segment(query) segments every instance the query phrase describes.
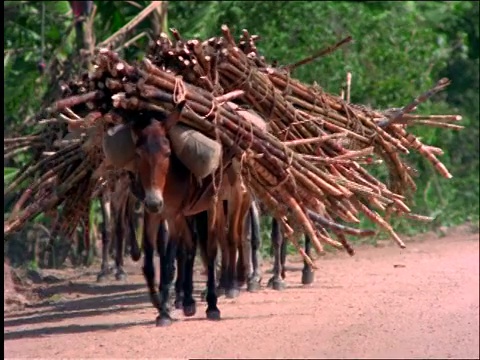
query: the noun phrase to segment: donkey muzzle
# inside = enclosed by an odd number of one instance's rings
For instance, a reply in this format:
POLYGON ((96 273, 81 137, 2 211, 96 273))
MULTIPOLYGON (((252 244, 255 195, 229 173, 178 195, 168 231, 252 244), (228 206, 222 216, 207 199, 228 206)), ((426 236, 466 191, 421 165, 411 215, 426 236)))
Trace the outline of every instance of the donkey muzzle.
POLYGON ((163 211, 164 205, 164 200, 161 192, 157 190, 147 190, 145 193, 144 203, 145 207, 149 212, 154 213, 159 213, 163 211))

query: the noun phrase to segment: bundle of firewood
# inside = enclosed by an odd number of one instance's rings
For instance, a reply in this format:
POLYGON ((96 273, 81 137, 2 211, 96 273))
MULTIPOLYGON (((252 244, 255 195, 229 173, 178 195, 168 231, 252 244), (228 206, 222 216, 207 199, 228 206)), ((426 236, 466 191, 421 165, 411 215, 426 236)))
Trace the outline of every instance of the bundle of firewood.
POLYGON ((182 39, 176 30, 173 42, 164 34, 150 46, 146 58, 138 65, 129 64, 111 50, 101 49, 95 54, 93 71, 80 77, 65 87, 64 98, 56 102, 51 109, 69 128, 89 132, 83 139, 78 139, 25 171, 6 188, 5 192, 13 191, 20 183, 39 170, 43 169, 28 191, 36 194, 22 214, 7 221, 3 232, 13 231, 37 213, 61 204, 73 210, 75 201, 85 202, 98 186, 109 179, 107 171, 98 179, 91 176, 103 162, 101 140, 106 130, 113 125, 135 120, 142 113, 156 114, 172 111, 175 105, 185 99, 186 104, 181 121, 220 142, 226 152, 230 151, 240 161, 245 184, 281 223, 293 242, 301 232, 309 235, 318 252, 323 250, 322 243, 352 251, 344 234, 364 236, 373 232, 340 225, 337 220, 359 224, 359 214, 364 215, 389 232, 400 246, 405 246, 388 222, 390 213, 412 215, 404 197, 415 190, 412 171, 401 156, 415 150, 428 159, 443 176, 450 178, 450 174, 436 157, 442 153, 441 149, 425 145, 405 128, 412 123, 458 129, 462 127, 448 123, 459 120, 460 116, 417 116, 408 114, 422 102, 449 84, 444 78, 433 88, 403 108, 378 111, 346 102, 343 98, 325 92, 318 86, 309 86, 290 77, 290 67, 278 68, 270 66, 256 51, 255 36, 250 36, 245 29, 237 45, 227 27, 222 26, 223 36, 203 41, 182 39), (370 174, 364 165, 387 166, 390 176, 389 184, 385 184, 370 174), (267 130, 249 120, 247 110, 264 120, 267 130), (49 179, 57 184, 56 190, 43 190, 49 179))

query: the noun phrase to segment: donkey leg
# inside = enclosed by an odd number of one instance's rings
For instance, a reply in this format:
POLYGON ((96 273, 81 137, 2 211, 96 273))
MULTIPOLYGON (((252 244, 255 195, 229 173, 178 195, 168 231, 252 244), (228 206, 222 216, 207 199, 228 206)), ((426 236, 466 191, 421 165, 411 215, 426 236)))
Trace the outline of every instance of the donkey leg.
POLYGON ((248 235, 250 226, 249 227, 250 210, 252 202, 251 197, 241 196, 241 210, 237 215, 235 233, 238 250, 238 259, 236 265, 236 277, 237 285, 240 289, 246 283, 250 273, 252 256, 251 240, 248 235))
POLYGON ((97 282, 102 282, 106 280, 110 274, 110 270, 108 261, 109 253, 108 248, 109 250, 110 240, 110 235, 106 229, 104 228, 107 226, 104 222, 102 226, 103 227, 102 232, 102 258, 101 267, 99 272, 97 275, 97 282))
MULTIPOLYGON (((228 247, 223 244, 220 247, 221 254, 220 265, 220 275, 219 282, 216 292, 217 290, 217 296, 220 296, 225 295, 228 287, 229 277, 228 268, 229 258, 228 247)), ((215 265, 215 269, 217 267, 216 263, 215 265)), ((217 259, 215 262, 217 263, 217 259)), ((207 272, 208 274, 208 269, 207 272)))
POLYGON ((103 219, 102 232, 101 230, 102 240, 102 258, 101 269, 97 276, 97 282, 102 282, 106 280, 110 272, 108 261, 109 253, 109 248, 111 237, 110 222, 111 224, 111 211, 110 202, 106 194, 102 194, 101 201, 101 211, 103 219))
MULTIPOLYGON (((314 273, 312 269, 309 264, 305 261, 304 260, 304 264, 302 272, 302 284, 306 285, 311 284, 314 282, 314 273)), ((311 253, 311 240, 306 234, 305 237, 305 252, 309 257, 311 253)))
POLYGON ((206 295, 207 303, 207 307, 206 314, 208 319, 213 320, 219 320, 221 317, 220 311, 217 306, 217 298, 215 286, 215 263, 216 249, 214 253, 209 256, 207 271, 208 272, 207 287, 207 297, 206 295))
POLYGON ((236 275, 236 263, 237 247, 233 241, 228 241, 228 254, 229 258, 227 270, 227 280, 226 297, 232 299, 238 297, 240 292, 237 284, 236 275))
MULTIPOLYGON (((227 238, 223 232, 219 238, 217 249, 220 248, 220 254, 217 253, 215 263, 215 267, 216 277, 219 273, 219 279, 217 288, 216 292, 218 297, 223 295, 227 296, 227 293, 230 286, 230 261, 229 244, 226 242, 227 238)), ((222 209, 224 215, 226 216, 226 202, 222 200, 222 206, 218 207, 222 209)), ((210 234, 210 227, 209 229, 209 236, 214 236, 210 234)), ((207 262, 208 265, 208 259, 207 262)))
POLYGON ((115 222, 116 252, 115 263, 116 267, 116 271, 115 276, 116 280, 121 281, 126 280, 127 275, 123 268, 124 242, 124 221, 121 210, 116 216, 115 222))
POLYGON ((253 272, 250 272, 247 285, 247 291, 253 292, 259 290, 261 286, 261 272, 259 260, 260 260, 261 256, 260 252, 261 244, 260 226, 258 210, 254 201, 253 201, 250 208, 248 216, 249 221, 247 221, 247 230, 250 234, 251 248, 251 264, 253 272))
POLYGON ((281 255, 281 263, 280 261, 281 267, 281 276, 283 280, 286 278, 286 265, 287 245, 287 241, 285 241, 285 239, 282 235, 282 241, 280 253, 281 255))
POLYGON ((184 266, 183 291, 183 303, 182 301, 183 311, 184 315, 188 317, 195 315, 196 311, 196 303, 193 297, 193 274, 197 243, 198 239, 193 229, 194 225, 193 223, 194 219, 190 219, 188 231, 189 230, 192 237, 191 246, 186 246, 184 250, 185 257, 184 266))
POLYGON ((281 276, 282 267, 281 260, 281 248, 283 244, 284 240, 280 230, 280 227, 276 219, 272 218, 272 225, 271 238, 273 246, 274 254, 274 259, 273 276, 269 280, 267 285, 275 290, 283 290, 285 287, 285 283, 281 276))
POLYGON ((130 255, 132 260, 136 262, 140 259, 141 255, 141 250, 138 243, 137 238, 137 232, 135 215, 136 217, 135 210, 135 201, 130 196, 128 203, 128 208, 126 209, 127 213, 127 227, 126 231, 127 233, 127 237, 130 241, 130 255))
POLYGON ((174 305, 176 309, 183 309, 184 293, 184 286, 186 271, 186 251, 185 247, 180 243, 177 247, 176 257, 177 261, 177 277, 175 283, 175 298, 174 305))
POLYGON ((217 306, 216 279, 216 258, 218 250, 217 244, 214 240, 212 232, 209 225, 209 215, 206 210, 195 217, 197 227, 199 243, 202 249, 202 253, 206 255, 207 267, 207 296, 206 294, 207 306, 206 315, 209 320, 219 320, 221 316, 220 311, 217 306))
POLYGON ((251 252, 251 248, 250 239, 246 238, 245 240, 242 240, 242 244, 239 244, 238 249, 237 247, 238 257, 236 263, 236 284, 238 288, 240 288, 247 283, 248 276, 247 272, 250 267, 251 252))
MULTIPOLYGON (((232 224, 230 224, 227 235, 226 244, 223 246, 226 247, 226 261, 227 265, 225 270, 221 273, 225 275, 225 296, 231 299, 239 296, 239 290, 237 285, 236 276, 236 266, 237 246, 235 242, 234 236, 232 228, 232 224)), ((222 255, 222 261, 223 259, 223 253, 222 255)))
MULTIPOLYGON (((245 222, 245 236, 243 249, 244 253, 245 270, 247 287, 247 291, 252 291, 249 288, 250 281, 253 276, 253 255, 252 224, 250 213, 251 214, 250 208, 247 215, 245 222)), ((237 273, 239 270, 237 267, 237 273)))
POLYGON ((157 250, 159 254, 160 262, 160 281, 159 285, 160 301, 160 313, 156 320, 156 326, 169 326, 172 322, 169 305, 169 298, 172 280, 172 270, 176 252, 176 246, 172 243, 178 239, 165 238, 163 233, 160 228, 157 237, 157 250))
POLYGON ((156 233, 155 229, 156 221, 146 214, 144 218, 144 226, 143 241, 144 261, 143 272, 148 288, 151 301, 154 307, 160 312, 161 308, 160 305, 160 300, 156 291, 154 278, 155 276, 155 271, 153 259, 154 259, 154 246, 156 233))

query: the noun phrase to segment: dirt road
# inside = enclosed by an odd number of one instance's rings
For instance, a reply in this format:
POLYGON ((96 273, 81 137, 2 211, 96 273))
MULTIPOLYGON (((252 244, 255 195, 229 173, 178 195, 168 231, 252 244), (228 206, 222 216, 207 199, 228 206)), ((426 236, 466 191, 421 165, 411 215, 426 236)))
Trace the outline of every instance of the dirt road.
MULTIPOLYGON (((179 312, 173 315, 180 320, 168 328, 155 328, 156 313, 149 302, 138 263, 131 270, 137 274, 130 277, 127 284, 110 283, 96 286, 93 272, 74 280, 69 284, 51 285, 47 291, 59 298, 54 305, 41 305, 24 311, 5 315, 4 335, 5 358, 124 358, 135 359, 158 358, 393 358, 479 358, 479 234, 464 233, 412 243, 404 250, 389 246, 383 248, 357 247, 357 254, 352 259, 342 254, 330 255, 319 261, 321 265, 314 286, 302 287, 300 283, 300 264, 293 264, 294 269, 286 274, 289 288, 281 294, 270 289, 254 294, 244 292, 235 300, 220 299, 219 303, 223 318, 220 322, 205 321, 204 304, 200 303, 195 317, 186 320, 179 312)), ((204 285, 196 282, 196 288, 202 289, 204 285)), ((264 274, 264 283, 270 274, 264 274)))

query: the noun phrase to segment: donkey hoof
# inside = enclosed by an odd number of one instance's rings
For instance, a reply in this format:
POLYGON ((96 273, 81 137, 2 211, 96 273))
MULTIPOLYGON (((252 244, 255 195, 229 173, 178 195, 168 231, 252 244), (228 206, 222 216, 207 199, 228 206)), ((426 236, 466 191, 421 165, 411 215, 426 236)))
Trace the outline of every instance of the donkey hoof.
POLYGON ((172 319, 168 316, 161 316, 159 315, 156 319, 156 326, 159 327, 163 327, 170 326, 172 323, 172 319))
POLYGON ((100 283, 101 283, 107 280, 108 274, 107 272, 102 272, 104 271, 100 272, 97 276, 97 282, 100 283))
POLYGON ((183 305, 183 312, 184 316, 189 317, 191 317, 195 315, 196 313, 196 303, 194 302, 191 304, 187 304, 183 305))
POLYGON ((138 262, 140 260, 141 256, 141 252, 139 251, 131 251, 131 257, 134 262, 138 262))
POLYGON ((231 299, 233 299, 239 296, 240 295, 240 291, 236 288, 231 288, 233 289, 228 289, 226 292, 226 298, 231 299))
POLYGON ((279 278, 272 278, 268 281, 268 285, 266 285, 274 290, 279 291, 280 291, 284 290, 286 287, 286 282, 279 278))
POLYGON ((308 271, 303 271, 302 273, 302 277, 301 281, 303 285, 308 285, 313 283, 314 281, 314 272, 310 270, 308 271))
POLYGON ((174 302, 174 305, 175 309, 180 310, 184 308, 183 305, 183 299, 178 297, 177 297, 174 302))
POLYGON ((273 289, 277 291, 281 291, 285 289, 286 288, 286 284, 285 281, 281 280, 274 280, 272 286, 273 284, 273 289))
POLYGON ((208 320, 219 320, 221 319, 220 310, 216 309, 207 309, 206 314, 208 320))
POLYGON ((249 281, 247 285, 247 291, 250 292, 254 292, 259 291, 261 287, 260 285, 260 281, 251 280, 253 281, 249 281))
POLYGON ((125 281, 127 277, 127 274, 123 271, 118 271, 117 273, 116 271, 115 277, 117 281, 125 281))

